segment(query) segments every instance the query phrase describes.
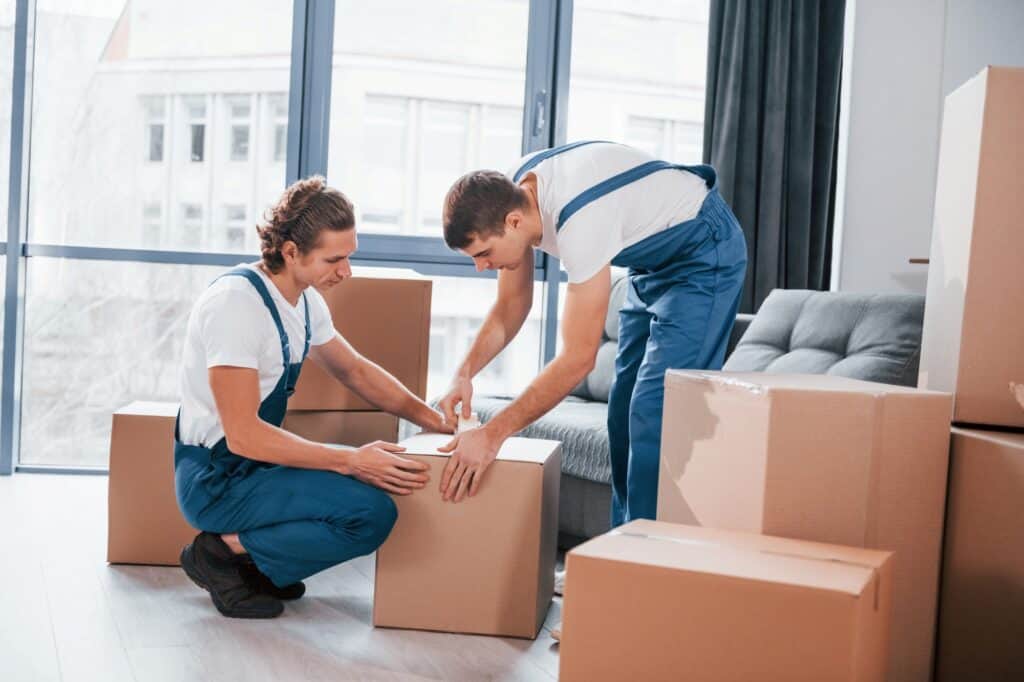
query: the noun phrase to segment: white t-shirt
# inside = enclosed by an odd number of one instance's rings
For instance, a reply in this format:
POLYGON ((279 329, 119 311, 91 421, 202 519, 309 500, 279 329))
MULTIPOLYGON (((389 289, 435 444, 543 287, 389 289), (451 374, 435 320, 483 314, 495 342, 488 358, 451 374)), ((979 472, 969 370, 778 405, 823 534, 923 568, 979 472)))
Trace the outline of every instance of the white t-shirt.
MULTIPOLYGON (((562 152, 539 163, 527 172, 537 176, 537 193, 543 227, 540 249, 560 259, 571 284, 587 281, 623 250, 658 232, 696 217, 709 190, 702 178, 695 174, 679 170, 659 170, 604 195, 575 212, 556 233, 556 224, 563 207, 582 193, 609 178, 653 160, 646 152, 623 145, 611 143, 592 143, 562 152)), ((520 159, 507 175, 510 179, 534 153, 520 159)))
MULTIPOLYGON (((243 276, 220 277, 209 286, 194 305, 188 321, 183 357, 179 438, 183 444, 211 447, 225 435, 208 380, 208 368, 216 366, 231 366, 257 369, 261 402, 269 395, 280 379, 284 370, 280 337, 271 314, 254 285, 243 276)), ((288 336, 292 363, 301 361, 305 338, 305 310, 302 295, 296 307, 291 305, 272 281, 254 264, 241 264, 259 275, 269 291, 288 336)), ((333 339, 336 333, 327 304, 319 292, 310 286, 304 293, 309 305, 311 347, 324 344, 333 339)))

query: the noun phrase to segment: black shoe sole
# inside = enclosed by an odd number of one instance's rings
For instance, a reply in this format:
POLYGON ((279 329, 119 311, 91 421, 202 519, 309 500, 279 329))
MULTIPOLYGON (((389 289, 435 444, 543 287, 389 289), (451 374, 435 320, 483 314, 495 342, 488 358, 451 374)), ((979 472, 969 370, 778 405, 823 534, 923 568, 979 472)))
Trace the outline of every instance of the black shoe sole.
POLYGON ((184 548, 179 557, 182 568, 191 581, 200 588, 208 592, 214 605, 220 613, 226 617, 249 619, 268 619, 278 617, 283 611, 283 607, 275 613, 271 613, 260 611, 248 611, 244 609, 230 609, 223 604, 216 593, 209 588, 197 566, 192 561, 188 551, 190 545, 184 548))

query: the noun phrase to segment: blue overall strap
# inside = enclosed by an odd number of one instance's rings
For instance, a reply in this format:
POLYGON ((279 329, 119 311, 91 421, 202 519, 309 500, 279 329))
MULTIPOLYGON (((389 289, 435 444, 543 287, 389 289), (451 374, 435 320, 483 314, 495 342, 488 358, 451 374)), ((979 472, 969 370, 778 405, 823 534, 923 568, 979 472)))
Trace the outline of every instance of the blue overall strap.
POLYGON ((518 182, 524 174, 543 161, 561 153, 586 145, 597 143, 609 143, 609 142, 598 140, 587 140, 567 144, 552 148, 547 149, 536 154, 526 161, 513 176, 513 182, 518 182))
POLYGON ((704 179, 709 188, 713 188, 715 181, 715 171, 709 166, 690 166, 670 163, 656 159, 611 177, 586 190, 565 205, 559 214, 556 224, 556 231, 560 230, 564 224, 577 212, 588 204, 624 186, 658 171, 668 169, 689 171, 704 179))
MULTIPOLYGON (((276 306, 265 284, 260 276, 249 268, 237 267, 225 273, 220 277, 233 276, 244 277, 252 284, 259 294, 272 317, 279 334, 283 353, 283 366, 286 373, 291 362, 289 340, 276 306)), ((308 346, 310 335, 308 321, 308 306, 307 308, 306 342, 308 346)))

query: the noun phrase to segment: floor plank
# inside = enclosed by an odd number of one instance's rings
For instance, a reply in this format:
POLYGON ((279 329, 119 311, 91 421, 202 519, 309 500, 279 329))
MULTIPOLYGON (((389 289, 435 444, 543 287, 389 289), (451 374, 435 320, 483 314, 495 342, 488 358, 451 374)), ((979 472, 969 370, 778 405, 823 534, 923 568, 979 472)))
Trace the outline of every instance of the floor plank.
POLYGON ((12 550, 0 563, 0 584, 17 588, 0 592, 0 653, 4 680, 153 680, 157 682, 255 680, 499 680, 528 681, 557 679, 558 658, 549 629, 560 621, 560 599, 554 602, 537 641, 377 628, 372 627, 373 556, 363 557, 310 578, 305 598, 286 604, 284 616, 266 622, 224 619, 214 609, 206 593, 195 587, 177 567, 108 566, 105 561, 106 531, 106 477, 24 474, 0 478, 0 518, 17 521, 4 528, 12 550))

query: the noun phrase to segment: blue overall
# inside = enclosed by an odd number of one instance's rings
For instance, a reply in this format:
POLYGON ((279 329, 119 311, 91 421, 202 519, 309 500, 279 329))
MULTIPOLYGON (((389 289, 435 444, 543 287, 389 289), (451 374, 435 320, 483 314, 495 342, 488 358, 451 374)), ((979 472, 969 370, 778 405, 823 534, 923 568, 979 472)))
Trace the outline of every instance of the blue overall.
MULTIPOLYGON (((195 527, 213 533, 238 533, 240 541, 259 569, 280 588, 352 558, 373 552, 388 536, 398 516, 394 502, 384 491, 339 473, 275 465, 239 456, 229 450, 224 437, 211 448, 180 443, 177 423, 175 429, 175 485, 178 502, 186 520, 195 527)), ((273 426, 280 426, 310 345, 309 308, 305 298, 305 345, 300 363, 292 363, 289 340, 276 307, 262 278, 248 268, 236 268, 222 276, 245 276, 257 290, 270 313, 280 336, 284 370, 275 387, 259 406, 258 417, 273 426)))
MULTIPOLYGON (((746 241, 737 219, 718 192, 716 171, 709 165, 684 166, 660 161, 652 161, 612 177, 581 193, 564 207, 557 218, 556 231, 581 207, 653 172, 670 169, 691 172, 703 178, 709 190, 696 217, 666 229, 622 250, 610 264, 628 268, 629 288, 619 315, 619 337, 614 379, 609 395, 608 422, 612 476, 612 528, 634 519, 654 519, 656 513, 665 370, 672 368, 721 369, 738 306, 747 263, 746 241)), ((548 150, 530 158, 514 176, 517 180, 531 168, 547 158, 593 142, 587 140, 548 150)))

